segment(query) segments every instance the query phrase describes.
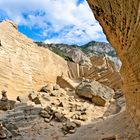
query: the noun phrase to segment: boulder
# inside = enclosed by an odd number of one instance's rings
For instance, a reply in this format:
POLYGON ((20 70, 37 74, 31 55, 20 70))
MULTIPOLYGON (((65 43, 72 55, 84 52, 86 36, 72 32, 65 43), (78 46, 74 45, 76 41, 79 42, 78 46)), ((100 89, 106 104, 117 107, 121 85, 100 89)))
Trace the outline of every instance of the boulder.
POLYGON ((112 98, 114 94, 114 90, 104 85, 99 83, 100 82, 94 81, 90 81, 92 82, 83 82, 78 85, 80 86, 77 86, 76 91, 76 92, 78 95, 92 100, 92 102, 96 104, 97 105, 101 106, 105 106, 108 101, 112 98))
POLYGON ((50 118, 46 118, 43 120, 47 123, 50 123, 51 119, 51 117, 50 118))
POLYGON ((48 93, 54 90, 52 89, 54 88, 52 84, 47 84, 47 85, 42 87, 40 90, 41 92, 45 92, 48 93))
POLYGON ((38 93, 32 92, 34 93, 30 93, 28 96, 29 99, 36 104, 41 104, 41 98, 40 98, 38 93))
POLYGON ((36 104, 41 104, 41 98, 38 97, 38 96, 32 101, 36 104))
POLYGON ((88 120, 88 116, 86 115, 82 115, 80 116, 79 116, 78 120, 84 121, 88 120))
POLYGON ((50 96, 47 94, 41 94, 41 96, 44 100, 49 101, 50 101, 50 96))
POLYGON ((40 112, 40 116, 44 118, 49 118, 51 116, 48 114, 49 113, 43 110, 40 112))
POLYGON ((53 96, 59 97, 58 96, 60 95, 59 91, 55 90, 53 91, 48 95, 53 96))
POLYGON ((67 120, 67 119, 62 113, 56 112, 55 115, 55 121, 59 122, 63 122, 67 120))
POLYGON ((59 90, 60 88, 61 87, 57 84, 53 86, 53 90, 59 90))
POLYGON ((48 106, 45 108, 43 109, 51 115, 54 115, 54 110, 49 106, 48 106))
POLYGON ((27 103, 29 100, 28 96, 17 96, 17 101, 20 101, 22 103, 27 103))
POLYGON ((31 101, 35 99, 38 95, 38 93, 33 92, 29 94, 28 97, 31 101))
POLYGON ((69 122, 64 123, 62 129, 64 133, 64 134, 71 133, 75 133, 76 131, 77 125, 73 122, 71 122, 67 121, 69 122))
POLYGON ((81 126, 81 122, 75 120, 74 122, 78 128, 79 127, 81 126))

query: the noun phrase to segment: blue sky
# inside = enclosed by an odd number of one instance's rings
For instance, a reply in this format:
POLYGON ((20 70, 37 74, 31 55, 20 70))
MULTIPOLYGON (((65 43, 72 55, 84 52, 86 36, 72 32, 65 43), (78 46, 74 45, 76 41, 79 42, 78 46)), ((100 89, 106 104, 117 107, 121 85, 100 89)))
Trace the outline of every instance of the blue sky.
POLYGON ((86 1, 87 0, 27 0, 29 1, 23 0, 0 0, 0 20, 10 19, 11 20, 15 22, 18 26, 19 31, 24 34, 31 38, 35 41, 43 41, 47 43, 59 43, 76 44, 81 45, 93 40, 99 41, 106 42, 106 38, 102 31, 102 29, 99 24, 95 19, 86 1))

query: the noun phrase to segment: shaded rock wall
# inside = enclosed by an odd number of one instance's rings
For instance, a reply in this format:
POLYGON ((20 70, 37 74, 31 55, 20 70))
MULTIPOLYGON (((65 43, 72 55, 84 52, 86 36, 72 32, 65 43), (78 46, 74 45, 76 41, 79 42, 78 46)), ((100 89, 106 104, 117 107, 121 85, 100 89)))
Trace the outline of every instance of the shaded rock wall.
POLYGON ((26 37, 18 32, 17 29, 16 25, 12 23, 9 21, 5 21, 1 23, 0 24, 0 90, 4 89, 8 91, 8 95, 12 98, 14 98, 18 95, 26 94, 26 93, 31 91, 35 89, 36 90, 38 90, 41 86, 46 84, 48 82, 56 82, 56 80, 57 76, 61 76, 63 72, 63 75, 67 76, 68 70, 67 62, 64 59, 45 48, 43 48, 37 47, 35 43, 31 40, 26 37))
POLYGON ((137 128, 140 129, 140 0, 92 0, 88 0, 89 5, 91 8, 96 18, 99 22, 103 28, 104 31, 107 36, 107 38, 112 45, 115 49, 118 55, 122 62, 122 65, 121 72, 124 79, 123 84, 123 89, 125 94, 127 106, 127 112, 128 110, 133 118, 134 118, 136 125, 137 128))

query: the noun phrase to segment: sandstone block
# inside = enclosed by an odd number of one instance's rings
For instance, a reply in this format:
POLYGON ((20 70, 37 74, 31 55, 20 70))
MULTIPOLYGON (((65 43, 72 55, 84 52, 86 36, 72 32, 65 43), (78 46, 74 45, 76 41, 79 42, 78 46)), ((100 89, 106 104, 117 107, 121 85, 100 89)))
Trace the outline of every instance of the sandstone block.
POLYGON ((96 104, 96 105, 105 106, 106 103, 113 97, 114 91, 110 88, 104 85, 99 83, 100 82, 94 81, 90 81, 92 82, 83 82, 78 85, 80 86, 77 86, 76 91, 76 92, 78 95, 92 100, 92 102, 96 104))

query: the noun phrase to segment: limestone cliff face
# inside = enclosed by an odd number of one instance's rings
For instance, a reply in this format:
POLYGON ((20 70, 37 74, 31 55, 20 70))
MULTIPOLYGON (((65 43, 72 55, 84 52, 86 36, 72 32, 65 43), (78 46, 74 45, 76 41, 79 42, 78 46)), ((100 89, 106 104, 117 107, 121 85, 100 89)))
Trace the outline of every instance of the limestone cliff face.
POLYGON ((140 128, 140 0, 112 0, 114 1, 108 0, 88 0, 89 5, 93 11, 94 15, 101 25, 108 39, 111 44, 116 50, 116 51, 122 62, 122 65, 121 72, 124 79, 123 87, 126 99, 127 105, 127 111, 129 111, 131 115, 134 119, 137 125, 136 125, 139 130, 140 128))
POLYGON ((25 36, 19 33, 15 24, 10 22, 11 21, 5 21, 1 23, 0 24, 0 90, 4 89, 8 91, 9 96, 15 98, 17 95, 26 94, 26 92, 32 91, 33 89, 38 90, 40 87, 48 82, 55 82, 58 75, 63 75, 67 76, 68 69, 67 62, 63 59, 57 55, 45 48, 41 48, 36 46, 36 44, 25 36))

